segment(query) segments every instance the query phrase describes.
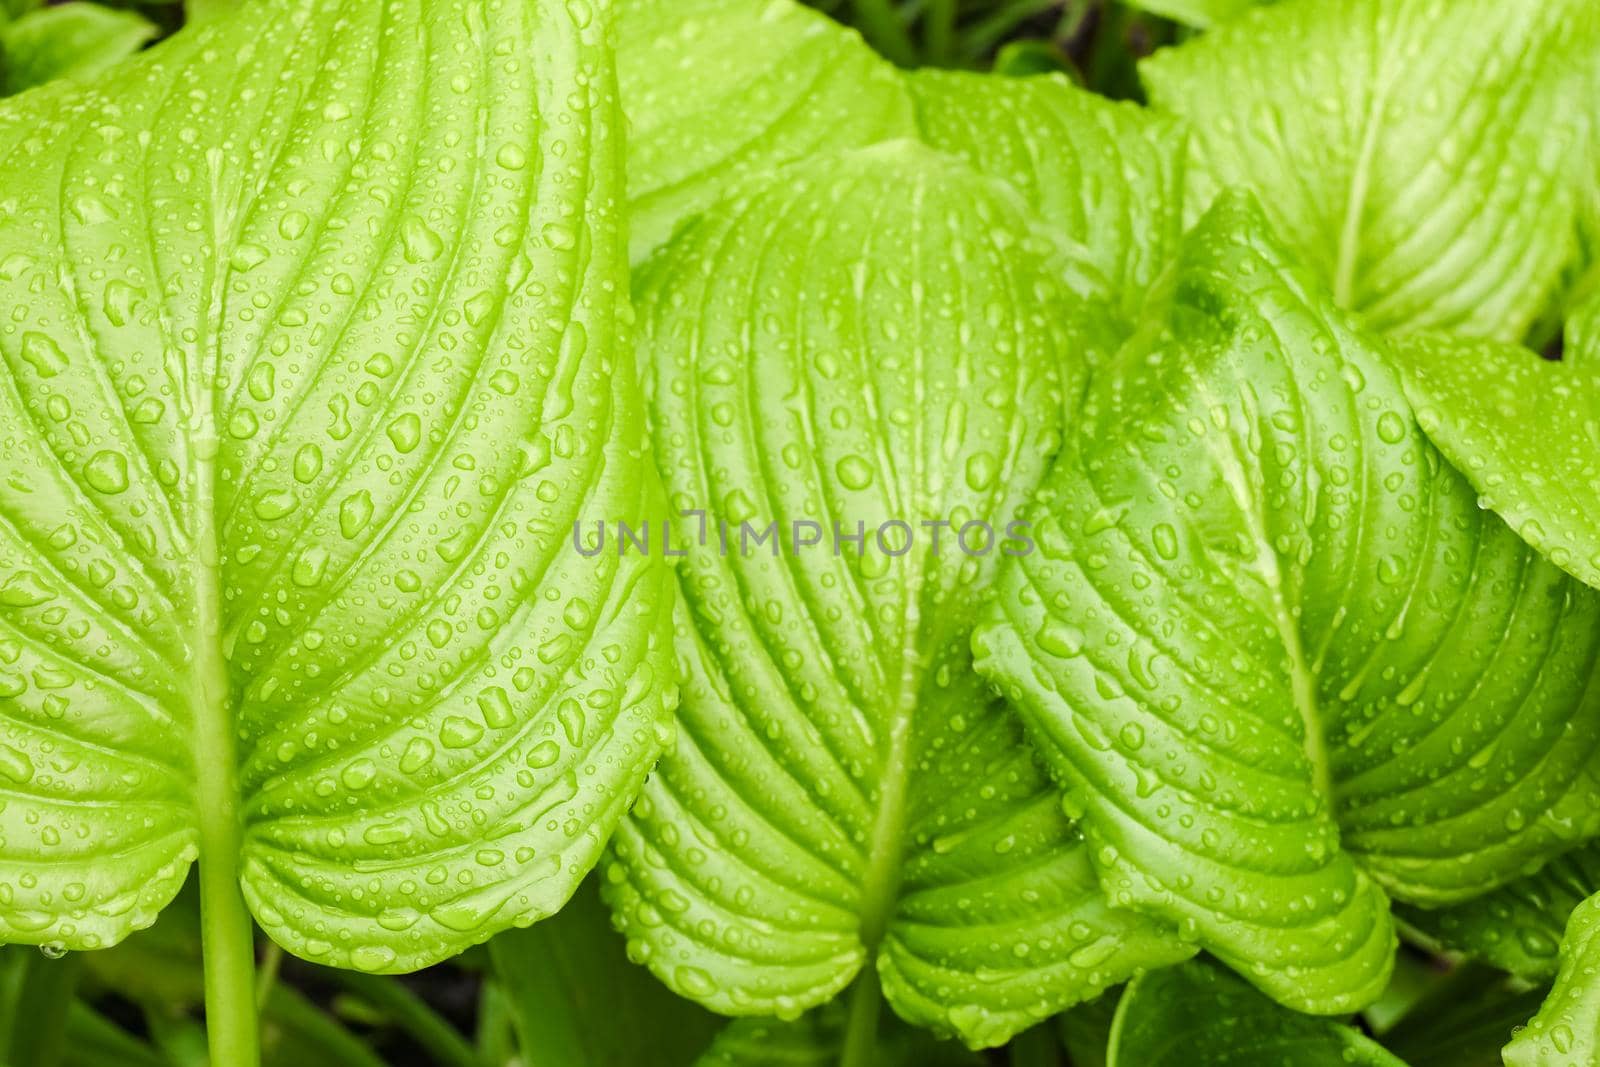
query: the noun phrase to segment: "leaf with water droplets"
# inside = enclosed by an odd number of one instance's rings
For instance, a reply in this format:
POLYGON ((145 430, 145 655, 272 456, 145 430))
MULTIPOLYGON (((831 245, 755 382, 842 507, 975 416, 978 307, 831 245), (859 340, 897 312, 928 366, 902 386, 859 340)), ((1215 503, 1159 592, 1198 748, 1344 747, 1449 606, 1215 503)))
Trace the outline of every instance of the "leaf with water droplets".
POLYGON ((754 174, 822 153, 915 134, 911 102, 893 67, 874 53, 855 32, 792 0, 622 0, 619 6, 618 72, 629 123, 628 190, 633 260, 638 263, 670 236, 675 224, 713 203, 728 187, 754 174))
POLYGON ((1600 587, 1600 343, 1600 339, 1580 334, 1561 361, 1548 361, 1518 346, 1470 342, 1431 333, 1397 344, 1397 355, 1422 426, 1439 449, 1460 469, 1485 501, 1532 545, 1558 566, 1591 586, 1600 587))
POLYGON ((0 342, 0 896, 0 940, 102 947, 153 921, 197 856, 221 907, 241 894, 264 929, 292 952, 329 964, 395 972, 430 963, 558 908, 597 857, 670 730, 670 576, 661 558, 580 557, 570 537, 579 513, 649 518, 659 505, 642 439, 642 398, 619 338, 627 276, 621 230, 620 120, 603 3, 579 23, 562 8, 524 2, 299 0, 205 20, 91 85, 59 83, 0 105, 5 225, 0 228, 0 291, 14 314, 0 342))
POLYGON ((1228 195, 1193 230, 1150 317, 1091 387, 1084 416, 1042 488, 1032 513, 1041 550, 1003 567, 989 615, 974 637, 979 666, 1020 706, 1038 744, 1066 781, 1110 900, 1172 921, 1285 1005, 1320 1013, 1352 1011, 1382 992, 1395 944, 1387 896, 1429 907, 1461 902, 1501 884, 1600 831, 1599 596, 1531 552, 1424 438, 1382 341, 1339 310, 1310 273, 1295 266, 1249 197, 1228 195))
POLYGON ((1555 983, 1547 999, 1527 1027, 1517 1032, 1502 1054, 1507 1067, 1571 1067, 1600 1061, 1600 935, 1600 894, 1587 899, 1575 909, 1567 923, 1560 949, 1560 963, 1555 983))
POLYGON ((4 53, 3 84, 5 94, 13 94, 64 77, 87 78, 96 76, 133 54, 156 36, 158 27, 135 10, 122 10, 86 0, 74 0, 29 11, 0 27, 0 49, 4 53))
POLYGON ((1132 318, 1157 275, 1172 260, 1183 227, 1182 186, 1187 137, 1180 122, 1125 102, 1114 102, 1077 87, 1058 75, 1015 78, 928 69, 906 74, 923 142, 961 157, 971 165, 1012 185, 1039 218, 1076 246, 1076 261, 1091 268, 1105 289, 1119 316, 1132 318))
POLYGON ((1335 3, 1300 0, 1264 6, 1180 46, 1158 52, 1140 66, 1154 106, 1187 118, 1194 132, 1190 212, 1199 212, 1220 189, 1237 184, 1254 189, 1291 249, 1332 286, 1336 301, 1383 331, 1438 327, 1477 337, 1517 341, 1553 304, 1565 270, 1577 254, 1576 227, 1581 192, 1591 180, 1590 121, 1600 58, 1600 9, 1589 0, 1521 3, 1492 0, 1351 0, 1335 3))
POLYGON ((1004 552, 1022 550, 1005 528, 1060 441, 1064 389, 1077 392, 1084 368, 1062 331, 1075 300, 1054 274, 1054 244, 1031 230, 1009 190, 918 144, 898 143, 815 160, 741 189, 682 232, 649 264, 636 286, 653 393, 656 457, 675 509, 705 512, 705 540, 690 517, 673 531, 689 555, 679 563, 678 653, 684 676, 678 749, 663 760, 615 841, 606 890, 640 958, 676 990, 723 1012, 793 1014, 830 1000, 866 968, 902 1016, 989 1045, 1143 967, 1184 957, 1191 949, 1102 901, 1081 842, 1007 712, 971 670, 967 639, 977 598, 1004 552), (774 524, 758 546, 744 535, 774 524))
POLYGON ((1288 1012, 1232 974, 1208 962, 1194 961, 1136 978, 1121 995, 1107 1053, 1107 1062, 1132 1067, 1187 1067, 1224 1064, 1231 1067, 1404 1067, 1405 1063, 1350 1024, 1288 1012))

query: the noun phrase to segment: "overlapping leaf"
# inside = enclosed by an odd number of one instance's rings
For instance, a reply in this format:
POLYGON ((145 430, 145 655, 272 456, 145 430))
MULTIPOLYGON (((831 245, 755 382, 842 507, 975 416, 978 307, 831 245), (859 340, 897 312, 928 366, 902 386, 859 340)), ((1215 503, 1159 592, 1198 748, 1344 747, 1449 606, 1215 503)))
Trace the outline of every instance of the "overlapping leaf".
POLYGON ((1600 586, 1600 348, 1579 327, 1566 359, 1550 362, 1525 349, 1507 345, 1467 344, 1442 335, 1409 339, 1398 351, 1422 426, 1436 445, 1466 476, 1488 504, 1548 559, 1591 586, 1600 586))
POLYGON ((1284 1004, 1319 1013, 1350 1011, 1378 994, 1388 973, 1393 937, 1385 891, 1432 906, 1471 898, 1593 835, 1599 812, 1600 693, 1593 686, 1600 598, 1535 555, 1500 520, 1476 507, 1476 494, 1422 437, 1382 343, 1361 331, 1279 247, 1253 203, 1229 197, 1187 238, 1165 305, 1095 381, 1083 420, 1047 480, 1034 513, 1041 551, 1003 567, 990 617, 975 637, 979 668, 1002 684, 1067 782, 1110 899, 1171 920, 1284 1004))
MULTIPOLYGON (((679 564, 678 648, 684 684, 678 748, 663 761, 616 839, 607 890, 639 957, 676 989, 726 1013, 791 1013, 829 1000, 868 966, 879 969, 888 998, 906 1019, 958 1032, 971 1043, 992 1043, 1141 967, 1187 955, 1149 923, 1106 907, 1080 841, 1008 714, 971 671, 966 639, 976 600, 1010 538, 1005 527, 1060 440, 1063 389, 1076 390, 1082 364, 1062 342, 1073 299, 1007 190, 915 144, 896 144, 817 160, 734 196, 684 231, 638 280, 644 345, 653 368, 656 455, 675 510, 704 510, 705 536, 679 564), (760 530, 777 521, 776 541, 751 545, 740 524, 760 530), (865 534, 865 548, 837 538, 865 534)), ((695 518, 676 527, 680 545, 698 536, 695 518)))
POLYGON ((1558 966, 1558 949, 1566 923, 1578 904, 1600 890, 1600 843, 1591 843, 1553 859, 1531 875, 1520 878, 1492 892, 1459 905, 1438 909, 1401 908, 1400 918, 1444 948, 1461 951, 1528 981, 1549 980, 1558 966))
POLYGON ((622 0, 619 12, 618 67, 624 101, 629 118, 628 191, 633 260, 637 262, 667 239, 676 223, 710 205, 730 187, 754 174, 830 150, 852 148, 914 134, 911 102, 893 67, 874 53, 857 34, 793 0, 622 0))
POLYGON ((1577 254, 1576 228, 1580 191, 1588 182, 1596 63, 1600 60, 1600 12, 1587 0, 1523 3, 1471 0, 1442 4, 1429 0, 1289 0, 1257 10, 1191 42, 1159 53, 1140 68, 1155 105, 1190 119, 1196 143, 1192 209, 1199 210, 1222 187, 1238 184, 1255 189, 1291 249, 1331 285, 1336 299, 1380 329, 1447 328, 1472 336, 1518 341, 1556 298, 1563 272, 1577 254))
POLYGON ((1330 1020, 1288 1012, 1230 973, 1206 962, 1195 961, 1135 978, 1121 997, 1106 1059, 1107 1067, 1189 1067, 1193 1065, 1227 1065, 1231 1067, 1405 1067, 1404 1063, 1354 1027, 1330 1020))
POLYGON ((89 77, 100 75, 147 44, 156 35, 157 27, 137 11, 112 8, 84 0, 72 0, 26 13, 13 21, 0 20, 0 70, 2 74, 5 94, 20 92, 60 77, 89 77))
POLYGON ((1553 990, 1529 1025, 1515 1036, 1503 1053, 1507 1067, 1570 1067, 1600 1060, 1600 937, 1600 897, 1590 897, 1572 913, 1560 950, 1560 967, 1553 990))
POLYGON ((1186 136, 1180 123, 1130 104, 1112 102, 1076 87, 1058 75, 1015 78, 928 69, 907 74, 922 140, 936 149, 960 156, 976 169, 1002 179, 1018 192, 1036 217, 1082 249, 1077 259, 1093 269, 1106 286, 1106 297, 1123 317, 1132 317, 1157 276, 1173 258, 1182 229, 1182 191, 1186 136))
POLYGON ((234 870, 259 923, 290 950, 332 964, 390 971, 425 965, 559 906, 593 860, 663 742, 669 578, 658 560, 580 557, 570 535, 580 509, 647 515, 640 401, 617 330, 625 283, 616 102, 604 5, 309 1, 255 5, 182 34, 91 88, 55 85, 0 107, 0 293, 11 310, 0 347, 0 937, 94 949, 152 921, 197 857, 221 908, 234 870))

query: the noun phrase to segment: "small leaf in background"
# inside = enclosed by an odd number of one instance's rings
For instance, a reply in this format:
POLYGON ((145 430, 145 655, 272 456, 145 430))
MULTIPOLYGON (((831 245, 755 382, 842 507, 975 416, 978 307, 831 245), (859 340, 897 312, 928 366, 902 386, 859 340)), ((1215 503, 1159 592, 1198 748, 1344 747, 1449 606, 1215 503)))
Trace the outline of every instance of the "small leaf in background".
POLYGON ((1087 403, 1032 512, 1042 551, 1006 562, 988 619, 975 636, 979 670, 1001 683, 1066 784, 1109 899, 1175 923, 1284 1005, 1324 1015, 1358 1010, 1383 992, 1395 943, 1387 897, 1435 907, 1475 897, 1581 842, 1600 828, 1600 694, 1592 682, 1600 636, 1600 596, 1539 559, 1432 449, 1416 424, 1381 338, 1364 332, 1287 253, 1248 196, 1228 195, 1186 239, 1164 301, 1092 385, 1087 403))
POLYGON ((1530 988, 1484 967, 1467 965, 1437 976, 1424 996, 1415 1002, 1401 1021, 1381 1034, 1382 1044, 1411 1067, 1502 1067, 1502 1050, 1513 1032, 1537 1009, 1545 993, 1545 986, 1530 988))
MULTIPOLYGON (((837 1067, 844 1044, 849 1015, 841 1003, 832 1003, 791 1021, 764 1019, 738 1019, 729 1023, 693 1067, 837 1067)), ((950 1042, 937 1040, 929 1033, 889 1020, 872 1051, 871 1067, 985 1067, 981 1056, 950 1042)))
POLYGON ((85 0, 72 0, 25 13, 0 29, 0 46, 4 53, 3 93, 14 94, 59 78, 91 78, 101 74, 154 39, 158 28, 139 12, 108 7, 85 0))
POLYGON ((1560 950, 1560 967, 1551 993, 1526 1028, 1515 1035, 1504 1051, 1506 1067, 1568 1067, 1600 1061, 1600 894, 1582 903, 1570 916, 1560 950))
POLYGON ((1125 987, 1104 993, 1095 999, 1073 1007, 1058 1017, 1057 1027, 1061 1045, 1068 1052, 1070 1067, 1106 1067, 1106 1057, 1119 1000, 1124 991, 1125 987))
POLYGON ((1196 141, 1190 210, 1198 214, 1220 189, 1237 184, 1255 189, 1291 250, 1331 286, 1336 300, 1382 331, 1445 327, 1470 336, 1517 341, 1557 298, 1563 272, 1576 256, 1579 189, 1587 179, 1590 109, 1600 55, 1600 9, 1589 0, 1526 2, 1463 0, 1442 5, 1420 0, 1291 0, 1259 9, 1141 64, 1154 106, 1188 119, 1196 141))
POLYGON ((1600 891, 1600 843, 1591 842, 1549 861, 1536 872, 1464 903, 1441 909, 1401 908, 1400 918, 1442 948, 1461 952, 1529 981, 1547 981, 1556 973, 1559 943, 1569 918, 1579 902, 1600 891))
POLYGON ((670 991, 644 967, 628 960, 624 939, 615 929, 593 881, 585 884, 557 916, 526 929, 509 931, 489 943, 496 972, 514 1019, 525 1067, 691 1067, 708 1047, 726 1021, 670 991))
POLYGON ((1188 1067, 1216 1065, 1243 1067, 1407 1067, 1399 1059, 1357 1029, 1341 1022, 1286 1011, 1231 973, 1205 961, 1194 961, 1136 978, 1121 997, 1106 1061, 1112 1067, 1188 1067))

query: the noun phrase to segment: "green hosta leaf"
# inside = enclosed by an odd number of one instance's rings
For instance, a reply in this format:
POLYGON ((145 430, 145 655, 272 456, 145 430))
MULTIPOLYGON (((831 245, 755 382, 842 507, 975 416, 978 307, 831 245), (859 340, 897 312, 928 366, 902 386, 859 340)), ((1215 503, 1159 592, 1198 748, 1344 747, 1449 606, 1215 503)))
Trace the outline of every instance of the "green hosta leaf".
POLYGON ((1441 336, 1411 338, 1398 349, 1422 426, 1442 452, 1464 473, 1486 502, 1536 548, 1569 573, 1593 586, 1600 586, 1600 394, 1600 346, 1575 342, 1570 359, 1552 363, 1521 347, 1467 343, 1441 336))
POLYGON ((1238 17, 1259 4, 1273 0, 1128 0, 1128 6, 1160 15, 1197 27, 1208 28, 1238 17))
POLYGON ((135 11, 114 9, 84 0, 74 0, 29 13, 0 29, 0 46, 4 53, 4 93, 17 93, 61 77, 92 77, 101 74, 140 49, 157 35, 155 25, 135 11))
POLYGON ((148 52, 96 87, 50 86, 0 107, 5 224, 0 229, 0 293, 13 311, 0 343, 0 784, 0 938, 94 949, 152 922, 198 854, 207 907, 228 905, 234 871, 260 924, 289 950, 331 964, 394 972, 430 963, 559 907, 588 868, 662 745, 670 581, 658 560, 580 557, 570 535, 580 510, 647 514, 639 396, 617 333, 626 272, 619 230, 619 124, 602 6, 308 0, 249 6, 148 52))
POLYGON ((1297 255, 1331 284, 1337 301, 1381 329, 1448 328, 1474 336, 1516 340, 1543 314, 1576 250, 1577 197, 1585 180, 1593 67, 1600 52, 1600 14, 1589 0, 1530 3, 1466 0, 1443 5, 1427 0, 1290 0, 1250 14, 1198 40, 1159 53, 1141 67, 1154 104, 1192 120, 1198 165, 1191 170, 1196 211, 1221 187, 1239 183, 1259 191, 1271 218, 1297 255))
POLYGON ((1231 1067, 1352 1067, 1405 1067, 1404 1063, 1353 1027, 1331 1020, 1286 1011, 1226 970, 1196 961, 1150 973, 1134 980, 1121 998, 1106 1060, 1108 1067, 1185 1067, 1216 1064, 1231 1067))
MULTIPOLYGON (((683 231, 636 283, 654 391, 655 452, 675 509, 707 512, 708 540, 679 563, 680 737, 615 840, 607 890, 639 957, 676 989, 724 1013, 787 1014, 828 1001, 866 967, 877 967, 890 1000, 904 1017, 990 1044, 1132 972, 1186 955, 1148 923, 1105 907, 1081 844, 1011 717, 971 670, 967 636, 977 595, 993 572, 1010 519, 1060 441, 1064 374, 1074 394, 1083 369, 1061 333, 1074 303, 1009 191, 920 146, 900 143, 812 161, 730 199, 683 231), (777 542, 740 551, 742 522, 756 531, 778 522, 777 542), (969 528, 970 555, 959 550, 957 527, 986 521, 997 537, 969 528), (865 551, 834 538, 834 527, 867 536, 865 551), (948 522, 938 555, 925 522, 948 522), (719 549, 719 523, 729 523, 729 551, 719 549)), ((696 537, 693 518, 674 527, 680 546, 696 537)))
POLYGON ((752 174, 834 149, 866 146, 885 139, 915 135, 911 103, 893 67, 874 53, 856 33, 791 0, 620 0, 618 54, 619 77, 630 125, 628 144, 628 188, 633 260, 638 262, 667 239, 676 223, 708 206, 728 188, 752 174))
POLYGON ((1323 1014, 1355 1010, 1382 991, 1394 941, 1384 888, 1405 901, 1436 905, 1464 900, 1511 879, 1596 831, 1600 788, 1593 775, 1600 738, 1600 692, 1593 691, 1600 598, 1537 557, 1492 513, 1421 435, 1381 341, 1359 331, 1273 238, 1253 202, 1228 197, 1188 237, 1171 281, 1171 298, 1092 384, 1086 410, 1032 512, 1042 550, 1005 566, 988 620, 975 637, 980 669, 1002 684, 1067 782, 1110 899, 1173 921, 1285 1005, 1323 1014))
POLYGON ((1600 896, 1594 896, 1580 904, 1570 917, 1560 949, 1560 965, 1555 984, 1546 1001, 1524 1030, 1519 1031, 1503 1051, 1507 1067, 1568 1067, 1600 1061, 1600 937, 1600 896))
POLYGON ((1547 980, 1556 972, 1558 943, 1573 908, 1600 889, 1600 843, 1591 843, 1551 860, 1534 874, 1518 879, 1486 895, 1455 906, 1434 910, 1404 907, 1399 914, 1407 923, 1443 947, 1461 951, 1527 980, 1547 980))
POLYGON ((624 941, 612 926, 610 915, 593 884, 586 883, 558 915, 529 929, 505 931, 489 943, 495 969, 512 1009, 520 1044, 520 1062, 527 1067, 689 1067, 711 1043, 723 1021, 668 990, 644 968, 627 960, 624 941))
POLYGON ((1005 180, 1022 195, 1030 210, 1083 248, 1083 261, 1094 267, 1109 285, 1123 315, 1133 315, 1156 276, 1173 258, 1182 229, 1182 182, 1186 137, 1179 123, 1128 103, 1115 103, 1078 88, 1060 76, 1012 78, 926 69, 907 75, 924 141, 936 149, 963 157, 971 166, 1005 180))

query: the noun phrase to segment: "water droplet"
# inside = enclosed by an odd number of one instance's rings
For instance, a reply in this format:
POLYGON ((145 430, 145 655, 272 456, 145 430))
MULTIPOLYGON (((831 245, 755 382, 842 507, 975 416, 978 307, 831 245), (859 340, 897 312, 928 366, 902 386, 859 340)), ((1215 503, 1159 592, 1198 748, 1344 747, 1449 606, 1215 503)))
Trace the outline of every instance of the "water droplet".
POLYGON ((485 723, 492 729, 502 729, 513 725, 516 720, 510 700, 505 690, 498 686, 491 686, 482 691, 477 698, 477 703, 485 723))
POLYGON ((407 744, 402 754, 399 767, 402 772, 408 774, 413 774, 431 762, 435 753, 435 748, 431 741, 424 738, 417 737, 411 739, 407 744))
POLYGON ((359 535, 371 519, 374 507, 369 491, 362 489, 348 496, 342 501, 340 509, 340 530, 343 537, 352 539, 359 535))
POLYGON ((484 729, 478 723, 460 716, 448 716, 440 726, 439 735, 441 744, 450 749, 456 749, 469 747, 481 739, 484 729))
POLYGON ((126 458, 122 454, 107 450, 102 450, 94 455, 85 466, 84 477, 90 487, 104 494, 113 495, 124 492, 128 487, 128 471, 126 458))
POLYGON ((305 213, 297 210, 292 210, 285 213, 280 220, 278 228, 279 233, 284 239, 292 241, 296 240, 304 234, 309 225, 309 218, 305 213))
POLYGON ((18 783, 27 783, 32 779, 34 772, 33 764, 25 753, 10 745, 0 744, 0 774, 18 783))
POLYGON ((293 464, 294 478, 303 484, 313 481, 321 471, 323 464, 323 455, 317 444, 307 443, 297 450, 293 464))
POLYGON ((255 502, 252 509, 256 516, 264 520, 275 520, 288 514, 297 508, 298 499, 292 492, 281 490, 273 490, 263 493, 255 502))
POLYGON ((849 455, 838 461, 836 469, 839 480, 846 488, 857 491, 865 489, 873 483, 874 473, 872 466, 859 456, 849 455))
POLYGON ((420 418, 415 413, 408 413, 395 418, 386 429, 386 434, 398 452, 404 454, 409 453, 417 447, 421 434, 420 418))
POLYGON ((53 377, 66 366, 66 355, 53 338, 39 332, 29 332, 24 335, 21 348, 22 359, 33 367, 41 377, 48 378, 53 377))
POLYGON ((402 224, 401 233, 404 255, 409 262, 418 264, 435 260, 443 253, 443 242, 439 235, 420 219, 415 217, 409 217, 402 224))
POLYGON ((18 571, 9 576, 0 588, 0 605, 11 607, 29 607, 44 603, 54 598, 55 594, 38 575, 30 571, 18 571))
POLYGON ((1079 655, 1084 647, 1085 635, 1078 627, 1054 620, 1048 620, 1036 634, 1036 640, 1040 648, 1051 655, 1067 658, 1079 655))

